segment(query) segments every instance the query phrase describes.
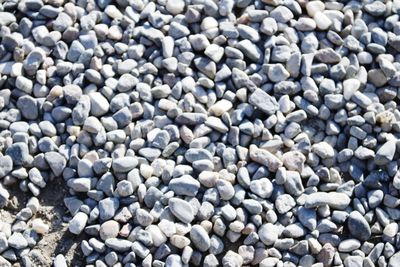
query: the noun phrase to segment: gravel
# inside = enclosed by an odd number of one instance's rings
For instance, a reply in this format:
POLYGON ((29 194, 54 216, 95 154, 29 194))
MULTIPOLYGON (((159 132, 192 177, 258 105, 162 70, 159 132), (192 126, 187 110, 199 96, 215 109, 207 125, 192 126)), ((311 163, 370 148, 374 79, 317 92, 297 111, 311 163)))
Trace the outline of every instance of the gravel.
MULTIPOLYGON (((65 212, 60 218, 70 233, 77 236, 83 266, 230 266, 314 266, 399 266, 400 177, 399 162, 400 116, 400 76, 399 1, 393 1, 255 1, 111 0, 91 1, 29 0, 1 2, 0 7, 0 214, 12 214, 11 219, 0 220, 0 266, 39 266, 37 250, 56 229, 46 218, 46 210, 41 205, 43 191, 54 182, 63 184, 65 212), (18 194, 24 194, 26 201, 15 204, 18 194)), ((72 258, 59 250, 71 244, 54 244, 58 251, 46 251, 56 267, 73 266, 72 258)))

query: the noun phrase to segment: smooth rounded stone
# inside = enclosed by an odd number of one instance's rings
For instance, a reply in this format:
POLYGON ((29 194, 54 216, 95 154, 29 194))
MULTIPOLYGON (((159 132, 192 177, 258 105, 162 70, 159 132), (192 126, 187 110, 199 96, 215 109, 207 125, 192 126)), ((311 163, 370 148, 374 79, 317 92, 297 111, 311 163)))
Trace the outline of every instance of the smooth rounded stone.
POLYGON ((326 142, 319 142, 321 143, 317 143, 312 146, 312 151, 322 158, 322 159, 331 158, 335 156, 335 152, 331 145, 326 142))
POLYGON ((216 116, 221 116, 226 112, 228 111, 233 107, 232 102, 225 99, 221 99, 221 100, 217 102, 208 109, 208 111, 216 116))
POLYGON ((122 197, 126 197, 132 195, 134 191, 133 188, 133 186, 131 182, 127 181, 123 180, 125 181, 122 181, 118 182, 116 192, 118 192, 118 195, 122 197))
POLYGON ((161 151, 159 149, 153 148, 143 148, 139 150, 139 155, 143 156, 144 157, 148 160, 150 161, 154 161, 156 159, 161 155, 161 151))
POLYGON ((100 117, 108 112, 109 108, 109 104, 108 100, 100 93, 98 92, 94 92, 89 94, 90 100, 90 112, 93 116, 98 117, 100 117))
POLYGON ((115 159, 114 159, 112 163, 112 167, 115 172, 119 172, 124 173, 128 172, 133 169, 138 165, 138 161, 136 157, 126 156, 127 157, 123 157, 115 159))
POLYGON ((364 241, 369 239, 371 235, 371 229, 368 223, 362 215, 357 211, 352 211, 354 212, 351 212, 347 220, 347 225, 351 235, 360 240, 364 241))
POLYGON ((332 265, 333 262, 336 249, 329 243, 328 243, 324 245, 317 255, 316 259, 324 265, 322 266, 328 266, 332 265))
POLYGON ((311 31, 315 30, 316 26, 316 21, 310 18, 303 17, 298 19, 296 25, 295 23, 295 28, 300 31, 311 31))
POLYGON ((161 230, 160 228, 154 225, 151 225, 147 227, 146 230, 150 235, 154 246, 158 247, 167 242, 167 238, 161 230))
POLYGON ((318 29, 322 30, 326 30, 331 26, 332 22, 323 12, 316 12, 313 18, 315 22, 318 29))
POLYGON ((235 190, 233 186, 230 182, 223 179, 219 179, 216 181, 216 185, 220 198, 223 200, 229 200, 233 198, 235 194, 235 190))
POLYGON ((54 267, 66 267, 68 266, 65 258, 64 255, 60 254, 59 254, 54 258, 53 263, 54 267))
POLYGON ((193 225, 190 231, 190 238, 194 246, 199 250, 203 252, 207 251, 209 249, 210 245, 210 239, 207 232, 206 231, 202 226, 198 225, 193 225))
POLYGON ((177 195, 196 196, 200 187, 200 183, 190 175, 183 175, 183 176, 179 178, 175 178, 171 180, 168 186, 170 190, 171 190, 177 195))
POLYGON ((116 211, 118 210, 120 203, 118 199, 113 197, 109 197, 102 200, 98 202, 99 215, 100 219, 104 221, 112 218, 113 217, 114 217, 116 211))
POLYGON ((262 178, 260 179, 251 181, 249 187, 251 192, 255 193, 257 195, 262 198, 269 198, 271 195, 273 191, 273 186, 271 182, 268 178, 262 178))
POLYGON ((268 17, 263 20, 260 27, 260 31, 265 34, 269 36, 270 36, 276 33, 278 29, 278 26, 276 20, 270 17, 268 17))
POLYGON ((379 206, 383 199, 384 195, 384 194, 382 190, 373 190, 368 192, 368 204, 370 208, 375 208, 379 206))
POLYGON ((396 145, 397 141, 395 140, 389 140, 380 147, 376 153, 374 159, 374 163, 378 165, 385 165, 389 163, 393 158, 395 154, 396 150, 396 145))
POLYGON ((185 2, 181 0, 168 0, 166 3, 166 10, 170 13, 174 15, 176 15, 182 13, 185 7, 185 2))
POLYGON ((343 82, 343 95, 345 100, 350 100, 351 98, 357 90, 359 90, 361 84, 359 80, 351 78, 344 81, 343 82))
POLYGON ((0 25, 5 26, 6 26, 14 22, 16 22, 16 18, 15 15, 9 12, 0 12, 0 25))
POLYGON ((279 167, 282 167, 283 164, 281 160, 268 151, 267 150, 258 148, 256 145, 250 145, 249 154, 250 158, 254 161, 258 163, 267 167, 269 171, 274 172, 276 172, 279 167))
POLYGON ((282 160, 283 164, 287 169, 288 170, 301 172, 302 171, 304 167, 304 163, 306 162, 306 158, 301 152, 297 151, 289 151, 282 155, 282 160))
POLYGON ((96 117, 92 116, 89 116, 85 121, 83 127, 84 130, 90 133, 94 133, 96 134, 100 132, 102 128, 102 124, 101 123, 96 117))
POLYGON ((398 232, 399 228, 398 224, 394 222, 392 223, 391 223, 385 226, 384 231, 383 229, 383 233, 385 236, 392 237, 396 236, 398 232))
POLYGON ((16 78, 15 85, 19 90, 20 90, 28 94, 32 92, 33 84, 33 82, 25 77, 23 76, 19 76, 16 78))
POLYGON ((193 212, 192 206, 186 201, 178 198, 173 197, 175 198, 170 198, 168 202, 169 209, 170 209, 172 214, 182 222, 184 223, 188 223, 192 222, 195 216, 193 212))
POLYGON ((229 250, 224 256, 222 259, 222 266, 225 267, 239 267, 243 265, 243 259, 240 255, 236 253, 231 250, 229 250))
POLYGON ((110 221, 107 221, 102 224, 101 224, 99 232, 100 237, 102 240, 106 240, 110 238, 115 238, 117 237, 120 230, 120 228, 119 223, 113 220, 108 220, 110 221))
POLYGON ((242 203, 244 207, 249 213, 254 214, 260 214, 262 212, 263 208, 260 202, 257 201, 252 199, 244 199, 242 203))
POLYGON ((267 224, 263 224, 258 230, 258 234, 260 239, 264 244, 268 246, 273 245, 276 240, 278 240, 279 230, 274 224, 270 223, 265 223, 267 224))
POLYGON ((356 239, 346 239, 341 242, 338 247, 339 252, 351 252, 359 248, 361 245, 360 241, 356 239))
POLYGON ((296 203, 292 196, 291 196, 288 194, 284 194, 278 196, 275 201, 275 207, 277 210, 279 214, 284 214, 286 213, 296 206, 296 203))
POLYGON ((286 178, 284 183, 284 187, 286 192, 293 196, 297 196, 301 195, 304 191, 304 187, 302 183, 301 178, 298 172, 290 171, 286 171, 286 178))
POLYGON ((130 74, 126 73, 119 78, 117 87, 118 91, 122 92, 126 92, 132 90, 134 87, 139 82, 137 78, 130 74))
POLYGON ((105 245, 110 248, 118 252, 124 252, 130 250, 132 246, 132 242, 128 240, 115 238, 107 238, 109 239, 105 240, 105 245))
POLYGON ((324 2, 320 1, 309 1, 311 2, 307 2, 306 7, 305 5, 307 13, 310 17, 314 17, 317 12, 320 12, 324 10, 325 9, 325 5, 324 2))
POLYGON ((347 267, 353 266, 356 267, 362 267, 363 265, 363 257, 359 256, 348 256, 344 261, 344 266, 347 267))
POLYGON ((72 179, 68 180, 67 185, 72 188, 75 192, 88 192, 91 188, 91 179, 89 178, 74 178, 76 179, 72 179))
POLYGON ((180 256, 176 254, 172 254, 168 256, 165 261, 165 267, 182 267, 183 265, 180 256))
POLYGON ((7 156, 0 156, 0 178, 2 178, 8 174, 13 170, 13 161, 11 157, 6 155, 7 156))
POLYGON ((14 165, 24 165, 28 163, 30 157, 28 147, 25 143, 15 143, 6 149, 6 155, 10 157, 11 157, 12 160, 14 165))
POLYGON ((308 208, 314 208, 319 207, 325 205, 327 205, 334 209, 343 210, 347 208, 351 201, 351 199, 345 194, 344 193, 332 192, 326 193, 328 192, 317 192, 306 196, 305 203, 305 207, 308 208))
POLYGON ((389 262, 388 260, 388 265, 386 266, 390 267, 394 267, 397 266, 400 260, 400 252, 398 252, 396 253, 390 257, 389 262))
POLYGON ((18 232, 14 232, 8 239, 8 245, 13 248, 17 249, 17 250, 25 248, 28 246, 28 241, 24 238, 22 234, 18 232))
POLYGON ((27 119, 28 120, 34 120, 38 118, 39 113, 37 105, 36 99, 32 98, 33 97, 26 95, 28 96, 23 96, 17 99, 17 106, 21 113, 23 117, 27 119))
POLYGON ((53 175, 59 176, 61 175, 63 171, 66 166, 66 159, 60 153, 51 151, 52 152, 49 152, 45 153, 45 159, 53 173, 55 174, 53 175))
POLYGON ((297 214, 298 219, 300 223, 311 231, 315 230, 317 226, 317 215, 315 210, 303 207, 299 207, 297 214))
POLYGON ((42 221, 42 220, 38 218, 31 220, 32 229, 38 233, 39 234, 43 235, 49 232, 49 226, 42 221))
POLYGON ((82 212, 78 212, 72 219, 69 223, 68 228, 70 232, 76 235, 78 235, 82 232, 86 225, 88 220, 88 215, 82 212))
POLYGON ((378 1, 374 1, 367 4, 364 7, 365 11, 366 11, 373 16, 379 16, 383 15, 386 11, 386 7, 385 3, 378 1))

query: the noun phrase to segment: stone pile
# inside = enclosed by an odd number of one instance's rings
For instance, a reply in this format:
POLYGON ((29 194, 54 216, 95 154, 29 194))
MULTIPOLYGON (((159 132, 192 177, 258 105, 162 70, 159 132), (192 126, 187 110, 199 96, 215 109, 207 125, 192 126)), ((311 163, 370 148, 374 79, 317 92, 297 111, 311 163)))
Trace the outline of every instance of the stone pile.
MULTIPOLYGON (((69 192, 64 201, 69 232, 86 237, 79 245, 88 266, 161 267, 202 266, 321 267, 328 266, 397 267, 400 263, 399 205, 400 201, 400 109, 400 1, 367 0, 363 1, 251 0, 114 0, 25 0, 0 3, 0 208, 7 208, 11 196, 8 188, 17 187, 31 197, 12 223, 0 222, 0 266, 10 266, 17 261, 24 266, 35 266, 30 252, 50 227, 35 215, 41 209, 40 196, 42 189, 55 180, 63 180, 69 192)), ((70 266, 70 259, 54 254, 54 267, 70 266)))

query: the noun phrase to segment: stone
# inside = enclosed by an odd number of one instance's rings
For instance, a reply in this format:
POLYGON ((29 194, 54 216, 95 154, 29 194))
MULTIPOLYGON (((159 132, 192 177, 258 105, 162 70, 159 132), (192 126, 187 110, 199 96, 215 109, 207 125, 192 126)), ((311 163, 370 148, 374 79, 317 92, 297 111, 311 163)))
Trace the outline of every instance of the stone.
POLYGON ((210 246, 210 239, 207 232, 205 230, 202 226, 198 225, 193 225, 190 231, 190 238, 193 243, 194 246, 199 250, 203 252, 208 250, 210 246))
POLYGON ((385 165, 392 161, 396 151, 396 145, 397 141, 395 140, 389 140, 381 146, 376 153, 374 159, 375 164, 380 165, 385 165))
POLYGON ((270 197, 273 191, 273 186, 271 182, 268 178, 262 178, 260 179, 251 181, 250 184, 249 189, 250 187, 250 191, 254 193, 260 197, 265 199, 270 197))
POLYGON ((22 234, 18 232, 14 232, 8 239, 8 245, 13 248, 17 249, 17 250, 26 248, 28 245, 28 241, 24 238, 22 234))
POLYGON ((28 163, 29 161, 29 156, 30 158, 28 147, 25 143, 15 143, 10 146, 10 147, 6 149, 6 155, 10 157, 12 160, 14 165, 24 165, 28 163))
POLYGON ((278 238, 279 234, 278 229, 275 225, 270 223, 265 223, 267 224, 263 224, 258 230, 258 234, 260 238, 260 239, 265 245, 269 246, 274 244, 274 243, 278 238))
POLYGON ((189 175, 184 175, 181 177, 172 179, 169 184, 169 189, 171 190, 177 195, 196 196, 200 187, 200 183, 195 179, 189 175))
POLYGON ((193 221, 194 217, 193 211, 191 205, 187 202, 184 200, 177 198, 170 198, 168 202, 169 209, 170 209, 172 214, 177 218, 184 223, 189 223, 193 221))
POLYGON ((82 232, 86 225, 88 220, 88 216, 84 213, 82 212, 78 212, 69 223, 68 228, 70 232, 76 235, 78 235, 82 232))
POLYGON ((2 178, 8 174, 13 170, 13 161, 11 157, 6 155, 7 156, 0 156, 0 178, 2 178))
POLYGON ((250 145, 249 154, 250 158, 254 161, 260 164, 265 166, 272 172, 276 172, 279 167, 282 167, 283 164, 281 160, 268 151, 267 150, 258 148, 256 145, 250 145))
POLYGON ((253 105, 265 113, 269 115, 273 114, 279 109, 279 105, 275 98, 271 96, 267 93, 260 89, 256 89, 250 96, 249 101, 249 103, 253 105))
POLYGON ((243 265, 243 260, 241 256, 231 250, 229 250, 222 259, 222 266, 225 267, 239 267, 243 265))
POLYGON ((325 193, 327 192, 316 192, 306 196, 305 203, 305 207, 308 208, 313 208, 318 207, 323 205, 327 205, 335 209, 343 210, 347 208, 351 201, 351 200, 347 195, 343 193, 333 192, 325 193))
POLYGON ((368 223, 362 215, 357 211, 352 211, 354 212, 351 212, 347 220, 347 225, 349 230, 352 235, 353 236, 359 240, 364 241, 369 239, 371 235, 371 229, 368 223))
POLYGON ((302 172, 303 170, 306 159, 304 155, 301 152, 297 151, 291 151, 284 153, 282 156, 282 160, 283 164, 287 169, 288 170, 302 172))
POLYGON ((99 232, 100 238, 105 241, 110 238, 115 238, 117 237, 120 230, 120 228, 119 223, 113 220, 108 220, 110 221, 107 221, 102 224, 101 224, 99 232))
POLYGON ((30 96, 21 96, 17 101, 17 106, 21 112, 22 116, 28 120, 34 120, 38 118, 39 113, 37 105, 36 100, 30 96))

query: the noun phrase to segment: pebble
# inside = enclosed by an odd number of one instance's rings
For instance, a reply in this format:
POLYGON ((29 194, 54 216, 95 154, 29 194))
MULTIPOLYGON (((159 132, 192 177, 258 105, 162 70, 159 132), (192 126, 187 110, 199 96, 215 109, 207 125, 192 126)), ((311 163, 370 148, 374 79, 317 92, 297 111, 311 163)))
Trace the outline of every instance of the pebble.
POLYGON ((250 96, 249 99, 249 103, 269 115, 271 115, 275 113, 279 108, 279 104, 277 103, 276 99, 260 89, 256 89, 250 96))
POLYGON ((348 218, 347 223, 350 233, 359 240, 364 241, 369 239, 371 235, 371 229, 368 223, 362 215, 357 211, 352 211, 354 212, 351 212, 348 218))
POLYGON ((24 238, 22 234, 17 232, 14 232, 8 239, 8 244, 9 246, 19 250, 20 249, 26 248, 28 245, 28 241, 24 238))
POLYGON ((187 202, 181 199, 177 198, 170 198, 168 202, 168 205, 173 215, 177 218, 184 223, 189 223, 194 220, 194 216, 193 211, 191 205, 187 202))
POLYGON ((13 170, 13 161, 11 157, 9 156, 1 156, 0 159, 0 178, 2 178, 8 174, 13 170))
POLYGON ((202 226, 198 225, 193 225, 190 231, 190 237, 194 245, 198 250, 203 251, 203 252, 208 250, 211 244, 210 243, 210 239, 207 233, 202 226))
POLYGON ((283 164, 279 158, 278 158, 268 151, 263 149, 257 148, 257 146, 253 145, 251 145, 249 151, 250 158, 254 161, 259 163, 265 166, 272 172, 276 172, 277 169, 283 165, 283 164))
POLYGON ((70 232, 77 235, 81 233, 86 225, 88 220, 88 216, 84 213, 82 212, 78 212, 69 223, 69 224, 68 228, 70 232))

